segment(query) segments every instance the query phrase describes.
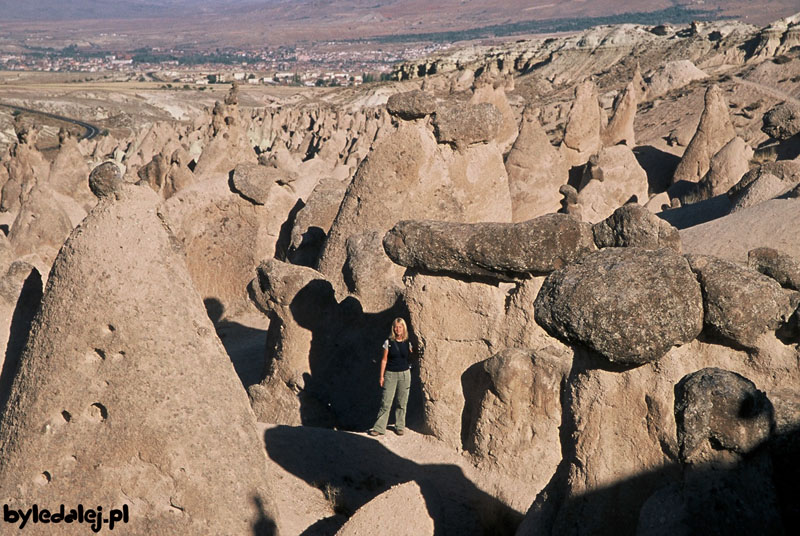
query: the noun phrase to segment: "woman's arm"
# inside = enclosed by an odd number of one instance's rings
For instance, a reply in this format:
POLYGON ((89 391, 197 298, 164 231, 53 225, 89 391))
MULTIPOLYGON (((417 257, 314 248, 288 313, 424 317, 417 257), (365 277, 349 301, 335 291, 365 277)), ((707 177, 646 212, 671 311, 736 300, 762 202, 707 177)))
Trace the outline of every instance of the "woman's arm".
POLYGON ((388 348, 384 348, 382 359, 381 361, 380 376, 379 383, 382 388, 384 384, 384 376, 388 359, 388 348))

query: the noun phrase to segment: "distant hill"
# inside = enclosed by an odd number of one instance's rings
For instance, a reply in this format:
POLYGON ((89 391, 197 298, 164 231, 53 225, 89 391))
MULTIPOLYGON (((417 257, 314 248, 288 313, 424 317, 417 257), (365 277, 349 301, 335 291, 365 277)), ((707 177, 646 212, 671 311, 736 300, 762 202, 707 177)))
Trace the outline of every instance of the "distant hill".
POLYGON ((87 0, 36 0, 26 3, 15 0, 0 0, 0 27, 13 38, 27 40, 32 31, 45 32, 57 41, 77 42, 82 39, 97 42, 102 32, 135 33, 139 41, 150 46, 162 41, 168 44, 191 43, 213 46, 253 46, 297 43, 304 41, 344 40, 378 36, 393 41, 446 41, 583 29, 585 24, 687 22, 679 19, 737 18, 758 25, 790 15, 800 9, 796 0, 765 0, 757 4, 747 0, 642 0, 635 2, 616 0, 508 0, 490 3, 483 0, 87 0), (623 14, 652 12, 657 15, 653 20, 620 18, 623 14), (77 20, 87 21, 78 27, 63 23, 77 20), (670 14, 673 19, 657 20, 659 14, 670 14), (152 21, 145 25, 134 22, 143 18, 152 21), (542 24, 542 21, 562 21, 556 24, 542 24), (574 21, 574 29, 563 21, 574 21))

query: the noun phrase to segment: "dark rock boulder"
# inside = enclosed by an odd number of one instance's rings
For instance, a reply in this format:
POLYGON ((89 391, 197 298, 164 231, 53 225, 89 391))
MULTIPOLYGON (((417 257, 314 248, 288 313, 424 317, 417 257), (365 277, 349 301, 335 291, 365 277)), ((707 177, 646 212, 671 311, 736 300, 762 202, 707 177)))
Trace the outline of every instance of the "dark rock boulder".
POLYGON ((667 246, 680 254, 681 250, 680 236, 676 228, 660 218, 656 216, 643 206, 636 204, 628 204, 619 208, 610 216, 603 221, 596 224, 592 227, 595 243, 598 248, 611 247, 640 247, 646 249, 659 249, 667 246))
POLYGON ((122 183, 122 175, 120 170, 115 163, 108 161, 97 166, 90 172, 89 179, 89 187, 96 197, 102 198, 110 195, 120 187, 122 183))
POLYGON ((433 117, 433 122, 436 138, 439 143, 448 143, 460 147, 465 147, 471 144, 490 141, 497 135, 503 120, 502 114, 494 105, 487 103, 472 105, 461 103, 449 103, 439 107, 433 117))
POLYGON ((800 299, 799 293, 782 289, 776 281, 762 274, 733 262, 709 256, 687 255, 687 259, 701 284, 703 289, 703 303, 705 311, 704 323, 706 328, 711 332, 746 347, 754 346, 759 335, 771 330, 775 330, 788 320, 796 308, 800 299))
POLYGON ((389 97, 387 104, 387 111, 392 115, 404 120, 412 120, 421 118, 436 112, 437 106, 436 99, 428 93, 418 90, 395 94, 389 97))
POLYGON ((471 224, 431 221, 401 221, 385 235, 383 242, 385 251, 395 263, 432 272, 444 272, 509 280, 533 274, 544 275, 577 260, 595 249, 590 225, 561 214, 551 214, 521 223, 483 223, 471 224))
POLYGON ((789 139, 800 131, 800 106, 791 102, 784 102, 775 106, 766 113, 763 117, 762 131, 773 138, 784 140, 789 139))
POLYGON ((586 256, 581 260, 549 275, 545 281, 534 303, 536 321, 554 336, 566 341, 584 344, 614 363, 637 365, 660 359, 672 346, 689 342, 699 334, 702 328, 703 312, 701 289, 684 258, 667 249, 654 251, 637 248, 608 248, 586 256))
POLYGON ((707 368, 685 376, 675 387, 675 413, 680 460, 684 463, 698 463, 715 459, 720 455, 719 450, 731 451, 740 454, 746 454, 768 440, 774 425, 773 408, 765 393, 757 389, 753 382, 739 374, 716 368, 707 368))
POLYGON ((716 368, 706 368, 684 376, 675 387, 675 415, 682 473, 677 481, 662 487, 647 500, 640 511, 637 535, 657 535, 688 536, 696 534, 720 535, 737 534, 786 534, 786 518, 781 519, 782 495, 774 465, 767 448, 758 448, 771 441, 774 425, 773 408, 765 393, 757 389, 752 381, 736 373, 716 368))
POLYGON ((800 263, 794 257, 774 249, 766 247, 760 247, 752 250, 748 252, 748 266, 753 269, 776 280, 782 287, 800 291, 800 263))

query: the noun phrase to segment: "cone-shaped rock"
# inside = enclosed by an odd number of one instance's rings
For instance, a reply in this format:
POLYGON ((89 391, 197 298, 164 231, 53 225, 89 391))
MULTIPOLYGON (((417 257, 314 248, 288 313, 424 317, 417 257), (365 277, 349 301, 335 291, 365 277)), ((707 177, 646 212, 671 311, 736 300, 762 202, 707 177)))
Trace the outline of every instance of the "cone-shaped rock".
POLYGON ((638 101, 638 93, 636 87, 636 81, 632 80, 626 87, 615 99, 614 104, 614 113, 608 125, 603 131, 601 136, 603 145, 607 147, 622 143, 631 147, 635 146, 634 122, 638 101))
MULTIPOLYGON (((273 533, 274 525, 264 457, 247 397, 192 284, 182 256, 155 210, 159 197, 148 188, 126 185, 113 195, 104 197, 70 237, 56 259, 0 424, 0 495, 10 508, 51 507, 104 507, 104 513, 126 506, 130 516, 123 533, 139 535, 164 534, 179 535, 273 533)), ((85 534, 87 526, 62 524, 59 534, 85 534)), ((52 525, 30 524, 29 534, 53 534, 52 525)))
POLYGON ((600 146, 601 111, 597 98, 596 86, 591 80, 587 80, 576 88, 575 100, 570 110, 563 140, 563 145, 579 153, 594 153, 600 146))
POLYGON ((696 132, 677 167, 673 177, 673 184, 683 180, 691 182, 698 182, 709 170, 711 158, 736 136, 736 132, 730 118, 728 107, 723 95, 723 91, 717 86, 713 84, 707 91, 705 95, 705 107, 696 132))
POLYGON ((519 133, 508 155, 505 163, 507 171, 512 205, 513 221, 523 221, 557 211, 560 207, 561 194, 558 189, 568 181, 568 170, 561 154, 550 142, 544 129, 537 118, 539 110, 528 107, 524 111, 519 133))

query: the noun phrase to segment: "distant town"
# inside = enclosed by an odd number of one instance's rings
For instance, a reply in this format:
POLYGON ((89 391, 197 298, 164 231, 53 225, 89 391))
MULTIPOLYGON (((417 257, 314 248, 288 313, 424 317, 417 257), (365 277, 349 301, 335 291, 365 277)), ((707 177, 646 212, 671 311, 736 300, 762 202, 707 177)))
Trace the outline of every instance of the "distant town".
POLYGON ((236 80, 242 83, 317 86, 349 86, 380 80, 390 79, 392 70, 397 63, 427 56, 434 52, 450 48, 450 44, 444 43, 398 46, 376 45, 368 42, 344 43, 331 41, 307 46, 283 46, 275 48, 256 50, 234 49, 206 51, 192 51, 156 48, 143 48, 125 52, 94 50, 73 45, 60 49, 33 49, 24 53, 0 53, 0 70, 17 71, 96 73, 119 73, 123 80, 156 81, 199 86, 236 80))

